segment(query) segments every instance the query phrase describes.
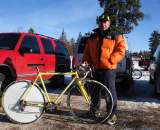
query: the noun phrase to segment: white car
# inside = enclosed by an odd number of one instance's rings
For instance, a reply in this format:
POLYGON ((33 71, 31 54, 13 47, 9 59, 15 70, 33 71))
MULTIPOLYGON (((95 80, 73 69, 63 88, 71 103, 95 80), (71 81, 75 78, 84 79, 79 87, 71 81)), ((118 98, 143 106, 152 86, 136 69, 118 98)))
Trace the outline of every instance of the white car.
POLYGON ((160 45, 159 45, 156 50, 153 56, 153 63, 152 61, 149 67, 150 79, 151 84, 152 83, 154 83, 155 90, 155 94, 159 96, 160 94, 160 45))

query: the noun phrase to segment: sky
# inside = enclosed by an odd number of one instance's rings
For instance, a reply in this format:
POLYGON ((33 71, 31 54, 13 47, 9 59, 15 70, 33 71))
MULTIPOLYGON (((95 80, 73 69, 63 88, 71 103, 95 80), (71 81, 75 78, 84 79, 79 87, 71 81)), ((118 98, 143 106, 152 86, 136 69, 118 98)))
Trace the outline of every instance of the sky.
MULTIPOLYGON (((37 33, 47 35, 58 39, 61 34, 63 29, 66 33, 68 39, 74 38, 76 40, 80 31, 83 35, 84 34, 90 31, 96 27, 96 17, 100 15, 104 9, 100 8, 98 0, 7 0, 1 1, 0 8, 0 32, 10 32, 21 31, 26 32, 31 26, 35 31, 37 33)), ((141 10, 145 15, 144 20, 139 22, 139 25, 135 27, 131 33, 126 35, 127 37, 127 42, 129 51, 133 52, 143 50, 149 50, 149 42, 148 42, 152 32, 156 30, 160 32, 160 16, 159 12, 160 4, 160 0, 141 0, 141 6, 142 4, 141 10)))

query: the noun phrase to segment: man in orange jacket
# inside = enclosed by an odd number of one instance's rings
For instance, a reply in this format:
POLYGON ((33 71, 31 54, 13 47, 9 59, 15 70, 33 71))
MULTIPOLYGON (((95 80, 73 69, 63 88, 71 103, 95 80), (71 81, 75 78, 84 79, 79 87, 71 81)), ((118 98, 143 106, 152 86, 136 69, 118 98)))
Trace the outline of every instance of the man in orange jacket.
MULTIPOLYGON (((113 33, 110 27, 111 21, 109 15, 108 15, 104 13, 102 15, 98 17, 98 22, 99 28, 95 29, 93 34, 88 38, 85 48, 83 58, 84 63, 85 61, 94 66, 95 70, 93 76, 95 80, 99 81, 108 87, 112 94, 114 103, 113 112, 110 119, 108 121, 109 124, 114 124, 115 122, 116 115, 117 101, 117 97, 115 85, 116 71, 117 65, 123 58, 125 54, 126 46, 125 41, 123 35, 121 35, 113 33)), ((97 107, 96 105, 98 104, 99 99, 97 98, 96 100, 92 101, 92 104, 97 107)), ((95 94, 99 94, 98 90, 95 94)))

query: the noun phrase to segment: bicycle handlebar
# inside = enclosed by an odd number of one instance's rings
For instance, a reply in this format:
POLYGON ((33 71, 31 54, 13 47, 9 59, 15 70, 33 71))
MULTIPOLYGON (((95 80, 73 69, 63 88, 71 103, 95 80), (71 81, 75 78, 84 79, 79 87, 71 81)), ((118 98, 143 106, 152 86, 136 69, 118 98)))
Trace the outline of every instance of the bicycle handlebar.
POLYGON ((79 75, 82 80, 84 79, 88 76, 92 77, 93 67, 94 66, 92 66, 87 63, 84 63, 82 64, 78 66, 77 65, 74 71, 77 71, 79 75))

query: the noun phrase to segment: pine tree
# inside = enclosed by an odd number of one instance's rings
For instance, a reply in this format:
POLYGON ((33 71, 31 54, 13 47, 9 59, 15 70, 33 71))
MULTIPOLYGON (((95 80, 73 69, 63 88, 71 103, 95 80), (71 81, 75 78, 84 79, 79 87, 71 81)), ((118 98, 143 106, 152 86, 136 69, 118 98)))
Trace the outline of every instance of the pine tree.
POLYGON ((64 28, 63 28, 61 36, 60 35, 59 39, 64 42, 68 42, 66 32, 64 30, 64 28))
POLYGON ((77 45, 79 43, 82 37, 82 33, 80 31, 77 39, 77 45))
POLYGON ((152 57, 157 47, 160 43, 160 33, 158 31, 154 31, 151 33, 151 37, 149 39, 149 48, 151 52, 152 57))
POLYGON ((74 45, 76 43, 74 38, 71 38, 70 43, 72 45, 74 45))
POLYGON ((30 33, 35 33, 34 29, 31 27, 28 29, 29 34, 30 33))
POLYGON ((134 26, 136 26, 138 25, 138 21, 143 20, 144 15, 140 10, 141 7, 140 0, 97 0, 100 2, 100 6, 104 9, 104 12, 110 15, 112 24, 112 29, 116 32, 124 34, 129 33, 133 30, 134 26))

